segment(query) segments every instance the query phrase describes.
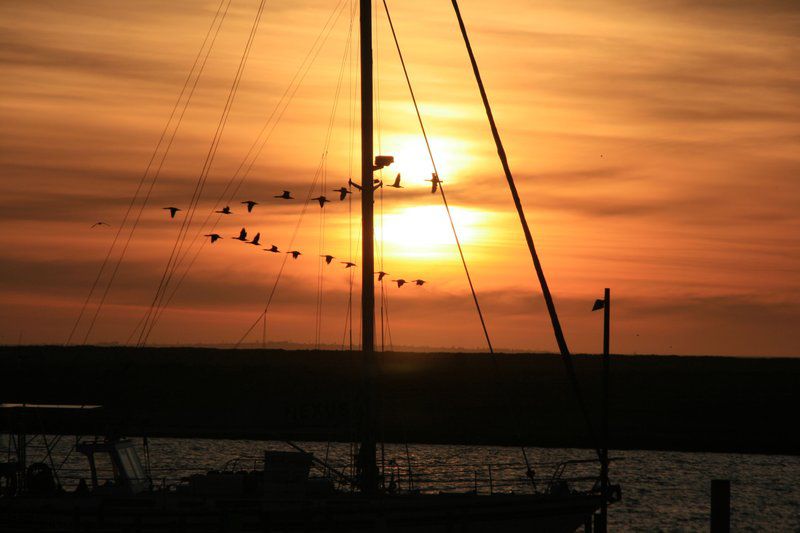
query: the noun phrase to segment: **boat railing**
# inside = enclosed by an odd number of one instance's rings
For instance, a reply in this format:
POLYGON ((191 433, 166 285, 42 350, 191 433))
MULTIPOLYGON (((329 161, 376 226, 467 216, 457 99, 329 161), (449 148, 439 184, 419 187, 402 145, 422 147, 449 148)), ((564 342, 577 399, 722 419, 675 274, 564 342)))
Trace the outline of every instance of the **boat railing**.
MULTIPOLYGON (((569 490, 571 486, 577 483, 591 483, 590 491, 595 492, 599 490, 600 482, 600 475, 599 470, 594 473, 588 474, 578 474, 567 476, 565 474, 568 470, 578 468, 582 466, 597 465, 598 463, 596 459, 575 459, 562 461, 556 464, 552 474, 546 485, 547 492, 557 492, 565 490, 569 490)), ((609 458, 609 462, 619 461, 622 458, 609 458)))
MULTIPOLYGON (((387 492, 400 493, 476 492, 481 494, 548 492, 563 490, 591 491, 598 478, 597 459, 579 458, 557 462, 531 462, 529 471, 521 461, 498 460, 490 461, 456 455, 437 457, 390 453, 383 464, 382 486, 387 492)), ((334 454, 324 454, 325 459, 311 464, 311 475, 315 478, 327 478, 340 490, 354 490, 352 460, 348 454, 339 452, 334 454)), ((149 473, 153 488, 164 490, 181 483, 181 479, 197 474, 207 474, 210 467, 196 467, 188 461, 179 460, 168 466, 150 468, 149 473)), ((211 469, 220 472, 235 472, 264 469, 264 455, 246 454, 230 458, 211 469)), ((58 468, 60 481, 65 487, 74 486, 87 477, 84 465, 72 461, 58 468)), ((102 474, 101 483, 106 482, 102 474)))

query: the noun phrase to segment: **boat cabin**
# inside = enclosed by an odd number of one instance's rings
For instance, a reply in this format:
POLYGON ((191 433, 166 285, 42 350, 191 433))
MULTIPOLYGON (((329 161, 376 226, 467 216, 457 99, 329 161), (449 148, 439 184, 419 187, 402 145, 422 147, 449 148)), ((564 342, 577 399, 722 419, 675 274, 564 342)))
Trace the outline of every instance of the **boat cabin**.
POLYGON ((101 441, 82 442, 77 445, 76 450, 86 456, 89 463, 91 474, 91 492, 107 492, 117 494, 137 494, 151 490, 152 484, 136 452, 135 446, 131 441, 119 439, 101 441), (98 478, 98 465, 109 465, 113 476, 101 483, 98 478))

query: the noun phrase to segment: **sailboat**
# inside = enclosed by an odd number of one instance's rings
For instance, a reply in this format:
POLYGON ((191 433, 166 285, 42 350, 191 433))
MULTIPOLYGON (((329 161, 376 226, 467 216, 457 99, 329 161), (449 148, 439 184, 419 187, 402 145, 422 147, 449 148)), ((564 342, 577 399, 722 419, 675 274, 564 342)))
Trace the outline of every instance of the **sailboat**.
MULTIPOLYGON (((293 444, 293 451, 265 451, 263 470, 216 472, 192 476, 174 488, 154 487, 131 441, 113 436, 82 442, 75 448, 88 462, 91 474, 89 482, 82 482, 74 492, 67 493, 57 487, 46 463, 25 464, 25 434, 18 439, 17 462, 0 470, 5 490, 0 502, 0 528, 4 531, 276 531, 497 532, 571 532, 583 526, 590 530, 595 512, 619 498, 619 488, 607 483, 607 452, 599 455, 606 460, 593 487, 580 491, 558 474, 529 492, 480 494, 476 491, 427 493, 411 488, 403 490, 385 479, 377 461, 379 409, 376 392, 380 352, 376 351, 374 216, 375 171, 393 162, 391 157, 374 153, 373 130, 372 0, 359 0, 361 111, 361 222, 362 226, 361 311, 362 396, 364 404, 358 425, 360 434, 353 475, 341 472, 293 444), (96 463, 101 455, 113 465, 114 479, 104 484, 98 479, 96 463), (325 476, 311 476, 314 466, 322 466, 325 476)), ((452 0, 505 173, 509 183, 566 368, 574 380, 569 353, 552 298, 525 217, 457 2, 452 0)), ((434 190, 439 177, 433 173, 434 190)))

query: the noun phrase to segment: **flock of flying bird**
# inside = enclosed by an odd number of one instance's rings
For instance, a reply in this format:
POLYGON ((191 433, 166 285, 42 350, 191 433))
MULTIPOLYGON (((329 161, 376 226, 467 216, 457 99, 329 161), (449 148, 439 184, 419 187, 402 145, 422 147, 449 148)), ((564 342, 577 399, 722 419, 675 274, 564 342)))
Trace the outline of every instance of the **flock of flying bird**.
MULTIPOLYGON (((244 226, 237 235, 231 238, 255 246, 261 246, 259 231, 252 239, 248 240, 248 234, 244 226)), ((396 279, 391 282, 397 283, 398 288, 410 283, 420 287, 425 284, 426 280, 418 279, 408 281, 404 279, 396 279)), ((339 193, 339 200, 344 201, 351 190, 343 186, 332 191, 339 193)), ((293 200, 294 198, 289 190, 285 190, 273 198, 284 200, 293 200)), ((260 202, 250 200, 240 202, 247 207, 247 212, 251 213, 260 202)), ((177 213, 183 210, 178 207, 170 206, 162 208, 169 212, 170 219, 174 219, 177 213)), ((326 204, 332 201, 322 195, 311 199, 317 201, 322 209, 326 204)), ((203 235, 209 238, 211 245, 223 237, 217 232, 203 235)), ((432 179, 428 180, 432 183, 432 193, 436 192, 440 181, 434 173, 432 179)), ((393 183, 386 186, 399 189, 404 187, 400 184, 401 177, 398 173, 393 183)), ((230 215, 234 214, 229 205, 214 212, 223 215, 230 215)), ((277 246, 273 244, 268 248, 263 248, 264 252, 281 253, 277 246)), ((329 266, 336 256, 326 254, 321 256, 329 266)), ((286 251, 296 260, 303 254, 297 250, 286 251)), ((357 267, 355 263, 348 261, 340 261, 347 268, 357 267)), ((379 282, 382 282, 387 273, 381 271, 377 272, 379 282)), ((361 186, 349 180, 348 184, 352 187, 362 191, 361 186)), ((375 188, 383 187, 383 183, 379 180, 375 180, 375 188)), ((96 222, 92 227, 110 225, 104 222, 96 222)))

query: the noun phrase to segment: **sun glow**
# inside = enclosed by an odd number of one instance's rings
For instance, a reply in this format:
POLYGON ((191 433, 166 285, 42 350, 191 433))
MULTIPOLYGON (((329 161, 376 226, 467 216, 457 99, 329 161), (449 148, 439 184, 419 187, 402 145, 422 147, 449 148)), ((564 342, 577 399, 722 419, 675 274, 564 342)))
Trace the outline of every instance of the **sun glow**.
MULTIPOLYGON (((456 243, 445 208, 439 204, 432 206, 420 206, 405 208, 397 212, 386 213, 383 218, 383 227, 377 227, 376 236, 386 244, 386 254, 400 258, 419 257, 431 258, 453 253, 456 243)), ((456 207, 450 207, 462 246, 480 242, 489 234, 487 226, 489 214, 480 210, 456 207)))
MULTIPOLYGON (((401 173, 404 185, 410 187, 430 187, 424 180, 430 179, 433 171, 429 155, 423 137, 419 134, 391 137, 387 136, 383 143, 383 149, 387 154, 395 156, 395 163, 383 171, 383 179, 390 182, 397 173, 401 173)), ((473 159, 468 142, 461 139, 446 137, 430 138, 432 150, 441 179, 447 182, 456 181, 473 159)))

